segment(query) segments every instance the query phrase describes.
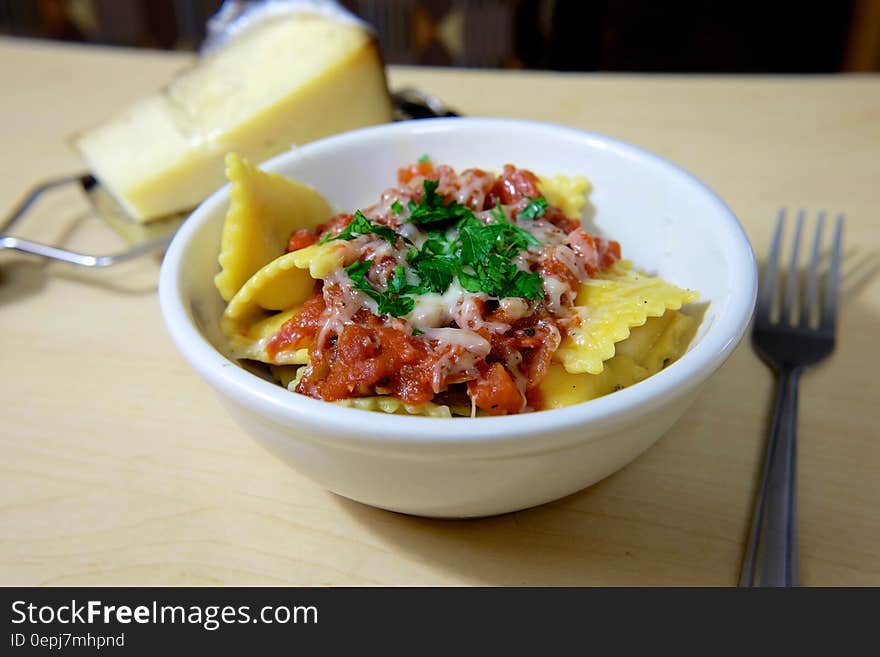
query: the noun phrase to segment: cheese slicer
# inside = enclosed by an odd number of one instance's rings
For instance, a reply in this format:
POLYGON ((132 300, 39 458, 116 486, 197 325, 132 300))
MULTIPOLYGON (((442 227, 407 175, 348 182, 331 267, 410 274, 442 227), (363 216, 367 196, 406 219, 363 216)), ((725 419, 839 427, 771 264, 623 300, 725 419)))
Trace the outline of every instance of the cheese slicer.
MULTIPOLYGON (((46 180, 34 187, 0 224, 0 251, 7 249, 86 268, 103 268, 159 251, 167 246, 177 229, 189 214, 190 210, 178 212, 147 223, 132 220, 116 200, 90 172, 46 180), (24 220, 42 196, 56 189, 69 186, 78 186, 87 198, 93 212, 129 245, 125 250, 107 254, 83 253, 14 236, 10 232, 24 220)), ((434 96, 413 88, 405 88, 391 94, 395 121, 459 116, 434 96)))

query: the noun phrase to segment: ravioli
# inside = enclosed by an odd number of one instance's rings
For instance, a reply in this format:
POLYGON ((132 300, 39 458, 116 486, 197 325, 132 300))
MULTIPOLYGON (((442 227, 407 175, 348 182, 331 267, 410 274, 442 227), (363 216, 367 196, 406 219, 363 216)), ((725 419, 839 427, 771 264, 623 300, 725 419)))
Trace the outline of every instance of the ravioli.
POLYGON ((562 175, 556 175, 551 177, 539 177, 539 189, 550 205, 559 207, 566 216, 576 218, 580 216, 592 186, 587 178, 580 176, 571 177, 562 175))
POLYGON ((308 363, 308 348, 303 348, 292 350, 282 350, 273 355, 269 353, 267 346, 284 324, 298 312, 299 305, 288 310, 264 317, 255 321, 247 321, 239 322, 228 320, 223 323, 223 327, 229 340, 230 351, 235 358, 254 360, 270 364, 280 365, 295 364, 299 365, 308 363))
POLYGON ((437 417, 450 418, 452 414, 448 406, 435 404, 430 402, 414 405, 407 404, 395 397, 385 396, 374 396, 370 397, 352 398, 332 402, 338 405, 363 410, 383 412, 389 414, 412 415, 419 415, 429 417, 437 417))
POLYGON ((316 280, 324 277, 343 263, 346 247, 344 242, 332 242, 324 245, 314 245, 277 257, 251 276, 230 300, 223 315, 224 320, 242 321, 251 317, 263 310, 281 310, 301 305, 311 294, 316 280))
MULTIPOLYGON (((641 382, 684 354, 700 320, 677 310, 698 298, 697 294, 635 270, 629 261, 620 261, 620 245, 608 239, 600 242, 581 229, 575 234, 572 220, 582 215, 591 185, 585 177, 560 175, 543 178, 508 165, 494 184, 517 190, 512 203, 496 207, 489 222, 451 196, 473 193, 471 178, 448 168, 440 173, 453 192, 436 194, 437 183, 420 176, 384 192, 379 204, 354 212, 357 224, 325 226, 331 209, 313 188, 261 171, 233 154, 226 160, 232 188, 216 285, 227 304, 220 323, 234 358, 265 363, 275 380, 287 390, 347 407, 390 414, 433 417, 484 416, 558 408, 587 401, 641 382), (290 341, 280 332, 308 303, 295 348, 274 348, 290 341), (550 207, 547 222, 530 221, 511 210, 544 196, 535 215, 550 207), (286 254, 289 236, 302 228, 300 235, 319 242, 286 254), (439 312, 425 312, 421 301, 431 295, 445 301, 439 312), (555 276, 559 265, 575 274, 571 284, 555 276), (548 297, 558 305, 530 303, 548 297), (564 299, 552 282, 566 287, 564 299), (482 348, 491 332, 491 350, 482 348), (550 354, 536 348, 550 343, 550 354)), ((420 162, 418 172, 431 171, 433 164, 420 162)))
POLYGON ((620 261, 614 267, 583 283, 575 301, 575 311, 580 317, 580 325, 568 329, 568 334, 554 355, 554 359, 562 364, 567 372, 574 374, 584 373, 601 374, 606 361, 615 355, 615 344, 628 338, 631 328, 643 325, 649 317, 660 317, 668 310, 677 310, 685 304, 695 301, 699 296, 696 292, 679 288, 657 277, 649 276, 634 270, 628 261, 620 261))
MULTIPOLYGON (((281 385, 289 390, 294 391, 295 386, 301 377, 304 369, 302 365, 271 365, 270 369, 273 376, 281 385)), ((307 361, 307 353, 306 355, 306 363, 307 361)))
POLYGON ((314 188, 273 173, 264 172, 235 153, 229 153, 226 158, 226 175, 231 184, 230 201, 222 232, 219 260, 221 270, 215 277, 215 284, 224 301, 230 301, 250 278, 284 251, 289 237, 293 231, 304 228, 314 228, 328 219, 331 213, 329 204, 314 188))
POLYGON ((591 400, 637 383, 655 374, 682 355, 696 330, 697 322, 693 317, 674 310, 668 310, 662 316, 648 318, 643 325, 631 329, 629 337, 616 345, 616 355, 604 362, 602 371, 597 374, 569 372, 561 363, 552 363, 546 376, 539 386, 544 408, 559 408, 591 400))

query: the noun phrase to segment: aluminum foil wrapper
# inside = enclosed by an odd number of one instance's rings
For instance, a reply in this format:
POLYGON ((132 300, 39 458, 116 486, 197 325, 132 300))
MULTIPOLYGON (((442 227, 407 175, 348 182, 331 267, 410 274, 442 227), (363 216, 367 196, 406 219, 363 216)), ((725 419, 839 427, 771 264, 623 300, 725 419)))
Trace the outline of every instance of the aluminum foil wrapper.
POLYGON ((219 48, 241 34, 262 23, 280 17, 303 13, 320 14, 337 20, 356 24, 375 34, 372 26, 350 12, 334 0, 264 0, 260 1, 236 0, 225 0, 216 14, 210 18, 207 24, 207 37, 200 50, 200 55, 205 55, 219 48))

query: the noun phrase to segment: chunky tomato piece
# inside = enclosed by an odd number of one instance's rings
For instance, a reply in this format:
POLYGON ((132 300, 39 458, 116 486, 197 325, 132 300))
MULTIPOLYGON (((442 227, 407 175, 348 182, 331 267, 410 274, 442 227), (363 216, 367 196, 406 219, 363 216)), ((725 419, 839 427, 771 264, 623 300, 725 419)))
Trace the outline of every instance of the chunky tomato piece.
POLYGON ((467 169, 460 174, 457 181, 459 190, 470 190, 467 195, 459 199, 461 202, 473 211, 481 211, 484 207, 486 197, 491 190, 494 183, 494 175, 480 169, 467 169))
POLYGON ((581 229, 577 229, 569 234, 569 240, 573 251, 583 263, 583 267, 589 276, 593 276, 598 272, 612 266, 621 256, 620 244, 615 241, 589 235, 581 229))
POLYGON ((327 345, 317 345, 310 353, 311 367, 306 371, 297 388, 297 392, 328 401, 379 394, 395 396, 410 404, 418 404, 430 401, 433 396, 433 368, 437 357, 432 355, 425 341, 416 339, 402 329, 384 325, 377 316, 359 314, 357 324, 346 325, 339 335, 329 341, 327 345))
POLYGON ((420 175, 429 178, 434 172, 433 164, 429 161, 424 161, 415 163, 406 167, 402 167, 398 169, 398 181, 403 184, 407 184, 414 178, 420 175))
POLYGON ((579 285, 579 280, 576 274, 564 263, 552 255, 542 259, 539 264, 539 271, 542 278, 553 277, 563 282, 572 290, 577 290, 579 285))
POLYGON ((317 237, 322 238, 327 235, 337 235, 349 225, 353 219, 353 215, 342 213, 332 217, 326 222, 319 225, 316 229, 317 237))
POLYGON ((595 239, 600 260, 600 267, 605 270, 621 259, 621 249, 620 244, 616 241, 598 237, 595 239))
POLYGON ((489 359, 501 363, 519 362, 518 370, 525 376, 526 393, 536 388, 545 377, 553 354, 559 345, 560 334, 552 320, 548 315, 541 313, 516 321, 510 330, 503 334, 493 334, 489 336, 492 346, 489 359))
POLYGON ((501 363, 492 363, 485 371, 480 379, 469 381, 467 385, 468 392, 476 406, 492 415, 516 414, 521 410, 524 404, 524 399, 513 378, 501 363))
POLYGON ((286 251, 289 252, 295 251, 309 246, 317 242, 318 240, 317 236, 313 230, 309 229, 300 229, 293 232, 289 237, 286 251))
POLYGON ((492 209, 499 202, 503 205, 511 205, 526 196, 530 198, 537 198, 540 194, 538 187, 538 177, 533 173, 524 169, 518 169, 512 165, 505 164, 502 175, 497 178, 485 201, 484 209, 492 209))
POLYGON ((541 218, 554 225, 564 232, 568 233, 580 227, 580 220, 567 217, 560 208, 553 206, 548 206, 541 218))

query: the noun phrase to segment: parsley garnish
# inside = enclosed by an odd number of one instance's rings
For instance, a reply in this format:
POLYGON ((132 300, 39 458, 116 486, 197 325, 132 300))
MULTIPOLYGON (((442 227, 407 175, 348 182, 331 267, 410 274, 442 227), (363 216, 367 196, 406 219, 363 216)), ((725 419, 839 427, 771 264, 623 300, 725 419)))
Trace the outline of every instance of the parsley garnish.
POLYGON ((497 253, 492 252, 487 259, 476 263, 470 267, 470 271, 463 269, 458 273, 459 281, 466 290, 472 292, 483 292, 499 298, 512 297, 531 299, 539 299, 543 297, 542 277, 536 272, 528 272, 517 269, 513 263, 497 253))
POLYGON ((528 272, 519 270, 510 281, 505 292, 505 296, 516 297, 528 299, 539 299, 543 298, 543 281, 539 273, 535 272, 528 272))
POLYGON ((425 333, 423 330, 417 328, 413 328, 412 330, 412 334, 413 336, 422 335, 425 333))
POLYGON ((377 301, 377 309, 379 314, 388 314, 398 318, 406 315, 413 310, 415 303, 412 297, 408 296, 398 296, 386 294, 380 297, 377 301))
POLYGON ((388 291, 381 292, 373 288, 366 276, 373 263, 372 259, 364 261, 357 261, 344 269, 353 283, 354 287, 376 301, 378 315, 387 314, 397 317, 401 317, 411 312, 414 307, 415 303, 412 297, 402 295, 393 290, 400 289, 406 284, 405 274, 402 266, 396 267, 388 284, 388 291), (399 282, 402 276, 403 283, 399 282))
POLYGON ((398 201, 400 200, 396 200, 391 204, 391 209, 393 213, 398 215, 403 213, 404 209, 403 205, 398 201))
MULTIPOLYGON (((469 208, 454 201, 448 204, 442 195, 437 193, 439 181, 426 179, 423 183, 424 193, 419 203, 408 201, 409 221, 429 230, 427 238, 419 249, 412 247, 406 252, 406 260, 418 280, 418 284, 409 284, 405 265, 396 265, 389 279, 385 293, 374 289, 366 277, 372 262, 355 263, 346 269, 356 288, 377 302, 379 314, 388 314, 398 317, 408 314, 414 307, 413 295, 432 293, 443 294, 457 277, 464 290, 475 293, 480 292, 499 298, 511 297, 538 299, 543 298, 543 282, 539 273, 520 270, 512 260, 522 251, 541 244, 532 234, 508 220, 500 203, 490 212, 493 222, 486 224, 479 220, 469 208), (457 237, 448 237, 451 228, 457 228, 457 237)), ((359 234, 374 233, 393 243, 402 236, 389 228, 372 224, 358 211, 349 227, 334 239, 350 239, 359 234)), ((545 198, 531 200, 518 217, 532 219, 542 216, 547 205, 545 198)), ((399 213, 403 208, 396 200, 391 209, 399 213)))
POLYGON ((471 264, 476 261, 483 260, 491 250, 508 257, 514 257, 518 252, 533 246, 537 246, 541 244, 532 234, 507 220, 499 204, 491 213, 496 222, 489 224, 484 224, 474 217, 460 222, 460 238, 462 242, 462 259, 465 264, 471 264))
POLYGON ((436 191, 440 181, 424 179, 423 183, 424 195, 418 204, 411 200, 408 205, 411 214, 407 222, 415 223, 419 225, 436 225, 453 222, 469 216, 473 216, 472 212, 464 205, 454 202, 447 205, 443 196, 436 191))
MULTIPOLYGON (((540 274, 518 270, 511 260, 520 252, 540 243, 532 234, 508 220, 500 203, 491 212, 493 223, 483 224, 467 206, 454 202, 445 205, 443 197, 436 192, 438 181, 424 180, 424 196, 419 204, 410 201, 410 220, 423 226, 441 226, 455 221, 459 237, 449 240, 444 230, 432 230, 420 250, 412 249, 407 253, 407 260, 414 269, 420 280, 418 293, 435 292, 443 294, 456 276, 467 292, 482 292, 501 298, 512 296, 531 299, 541 298, 543 294, 540 274)), ((532 201, 537 208, 533 213, 544 211, 539 201, 532 201)))
POLYGON ((408 284, 406 276, 405 269, 402 265, 398 265, 394 269, 387 285, 388 291, 398 295, 407 293, 413 290, 414 286, 408 284))
POLYGON ((439 256, 431 254, 426 254, 415 261, 414 268, 420 280, 419 293, 425 293, 432 292, 442 294, 447 290, 458 270, 457 264, 453 258, 448 256, 439 256))
POLYGON ((425 163, 430 161, 430 159, 429 155, 425 154, 422 155, 422 156, 418 158, 418 163, 425 163))
POLYGON ((394 245, 399 237, 408 243, 409 241, 391 228, 374 223, 367 219, 360 210, 357 210, 352 221, 340 233, 333 237, 326 235, 318 244, 324 244, 331 241, 340 240, 351 240, 359 236, 372 233, 394 245))
POLYGON ((499 204, 491 213, 495 221, 489 224, 483 224, 473 216, 461 222, 459 232, 461 268, 458 273, 458 278, 463 287, 470 292, 483 292, 499 298, 512 297, 534 299, 543 298, 542 279, 538 273, 518 270, 512 260, 519 252, 540 243, 533 235, 507 220, 499 204))
POLYGON ((530 199, 529 203, 518 215, 517 219, 525 219, 532 220, 542 217, 548 205, 546 198, 543 195, 535 199, 530 199))

